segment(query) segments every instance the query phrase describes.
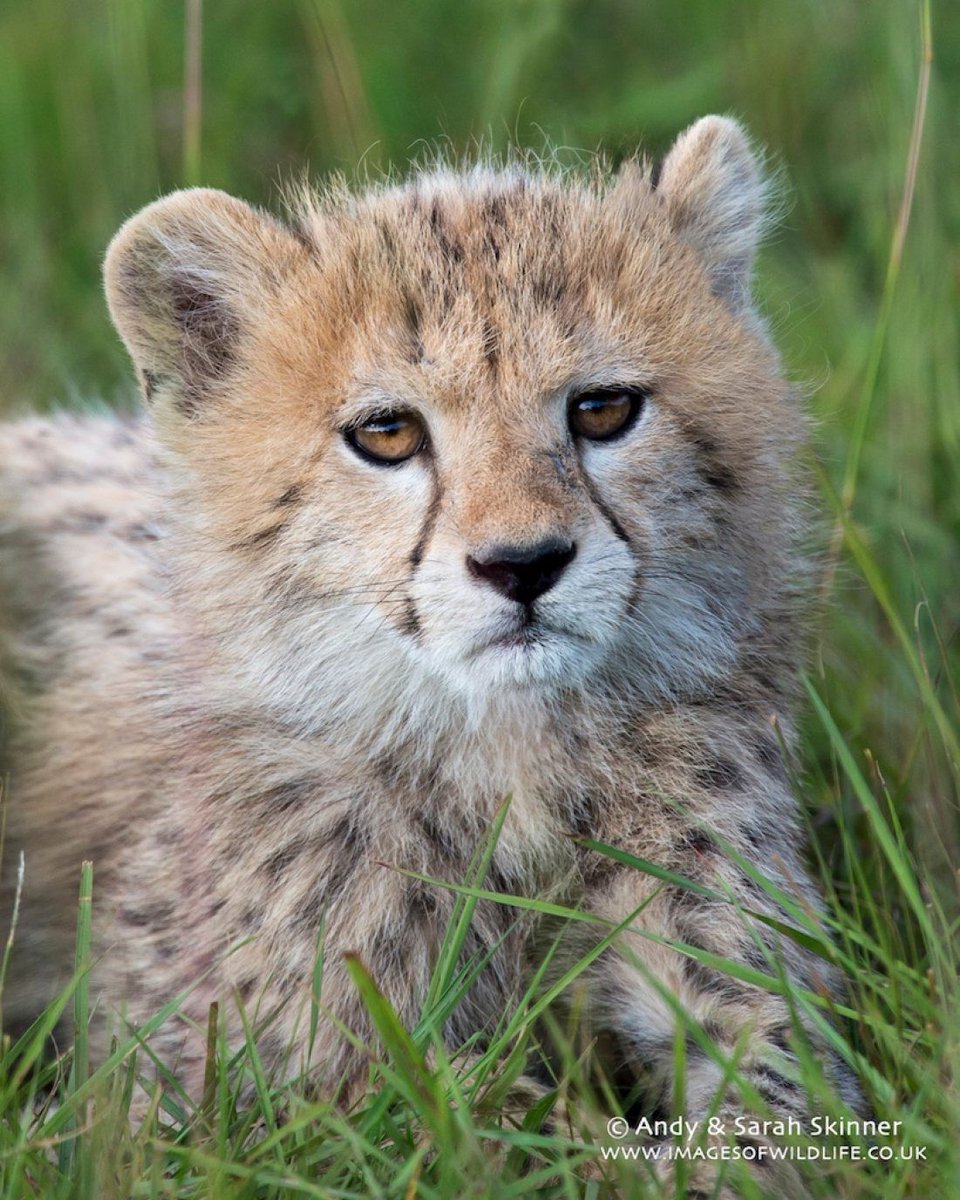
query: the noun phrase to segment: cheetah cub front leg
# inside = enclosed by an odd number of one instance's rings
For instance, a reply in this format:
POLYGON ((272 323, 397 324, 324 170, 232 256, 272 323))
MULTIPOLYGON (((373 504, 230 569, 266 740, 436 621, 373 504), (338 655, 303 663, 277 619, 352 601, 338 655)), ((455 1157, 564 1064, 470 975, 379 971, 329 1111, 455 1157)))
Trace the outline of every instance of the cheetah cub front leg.
MULTIPOLYGON (((780 981, 821 994, 833 986, 830 967, 762 920, 796 924, 775 898, 784 894, 812 913, 820 904, 801 863, 799 832, 789 814, 793 802, 785 785, 779 748, 768 727, 708 712, 656 720, 655 736, 679 748, 643 780, 645 820, 615 813, 603 833, 608 842, 665 870, 659 877, 584 849, 585 909, 619 925, 635 913, 617 947, 600 958, 588 979, 588 1011, 595 1030, 609 1033, 619 1060, 603 1065, 622 1073, 625 1066, 641 1087, 644 1117, 621 1128, 631 1137, 660 1134, 654 1120, 685 1117, 683 1142, 757 1164, 762 1177, 782 1194, 806 1194, 790 1164, 769 1158, 767 1148, 778 1140, 764 1135, 779 1124, 798 1132, 811 1115, 790 1044, 797 1013, 779 991, 780 981), (737 964, 770 978, 771 990, 742 981, 735 973, 737 964), (684 1039, 685 1073, 677 1079, 677 1033, 684 1039), (732 974, 696 955, 699 951, 732 964, 732 974)), ((857 1088, 847 1067, 818 1047, 833 1083, 852 1105, 858 1104, 857 1088)), ((713 1196, 720 1160, 699 1158, 688 1167, 691 1186, 713 1196)), ((672 1143, 665 1138, 657 1164, 659 1174, 673 1175, 672 1143)))

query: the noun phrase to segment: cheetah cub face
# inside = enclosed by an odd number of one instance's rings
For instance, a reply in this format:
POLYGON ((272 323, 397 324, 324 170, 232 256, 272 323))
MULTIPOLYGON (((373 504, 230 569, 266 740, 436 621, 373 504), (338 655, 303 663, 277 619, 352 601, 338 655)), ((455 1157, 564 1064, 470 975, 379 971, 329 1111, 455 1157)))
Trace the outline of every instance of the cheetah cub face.
POLYGON ((341 189, 297 199, 291 228, 216 191, 183 191, 151 205, 121 229, 108 255, 105 278, 113 317, 133 356, 174 481, 171 512, 204 622, 260 697, 297 712, 335 712, 515 695, 529 703, 579 690, 662 702, 716 687, 775 613, 784 567, 791 487, 788 462, 800 423, 747 294, 762 217, 762 188, 750 149, 734 122, 706 117, 677 141, 656 181, 638 162, 582 180, 540 167, 440 169, 356 197, 341 189))

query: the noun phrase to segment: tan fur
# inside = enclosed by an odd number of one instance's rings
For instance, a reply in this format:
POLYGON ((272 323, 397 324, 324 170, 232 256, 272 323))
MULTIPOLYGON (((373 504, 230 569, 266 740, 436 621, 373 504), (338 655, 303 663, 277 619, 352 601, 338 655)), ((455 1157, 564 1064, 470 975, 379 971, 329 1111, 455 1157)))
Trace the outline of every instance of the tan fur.
MULTIPOLYGON (((789 891, 817 902, 801 864, 796 817, 773 725, 789 740, 797 658, 802 494, 795 463, 805 424, 749 299, 749 271, 762 220, 762 189, 752 154, 734 122, 709 117, 682 135, 655 185, 640 162, 582 180, 545 166, 435 168, 355 197, 343 190, 299 198, 290 228, 216 191, 181 191, 143 210, 118 233, 106 260, 107 299, 145 388, 146 418, 27 420, 0 428, 7 686, 21 715, 13 734, 9 848, 25 847, 27 890, 19 938, 21 992, 4 1000, 22 1018, 69 971, 72 903, 81 858, 95 858, 103 997, 140 1019, 206 971, 184 1007, 202 1025, 209 1001, 235 988, 247 1004, 286 1004, 261 1051, 274 1064, 304 1011, 321 917, 328 923, 322 1004, 366 1038, 371 1032, 340 955, 358 951, 406 1021, 415 1023, 453 897, 382 866, 386 862, 455 882, 505 794, 513 799, 488 882, 496 889, 578 903, 618 922, 658 888, 637 927, 770 969, 761 948, 771 937, 725 904, 696 898, 580 848, 571 833, 601 839, 731 894, 748 909, 776 909, 719 847, 725 840, 789 891), (489 643, 517 629, 517 605, 468 573, 466 557, 557 536, 576 543, 576 558, 534 606, 538 639, 518 647, 489 643), (370 465, 345 444, 343 427, 377 409, 415 411, 429 428, 430 450, 397 468, 370 465), (580 389, 616 384, 648 389, 639 422, 617 443, 579 443, 567 431, 567 399, 580 389)), ((746 1066, 778 1112, 791 1113, 800 1099, 783 1076, 790 1016, 779 997, 716 975, 638 932, 593 967, 587 1015, 594 1029, 610 1031, 630 1067, 669 1094, 675 1020, 664 986, 728 1049, 750 1029, 746 1066)), ((495 1020, 526 983, 532 929, 520 922, 449 1025, 453 1044, 495 1020)), ((332 1022, 321 1025, 314 1064, 327 1087, 364 1066, 332 1022)), ((180 1023, 163 1031, 159 1049, 196 1089, 204 1051, 199 1036, 180 1023)), ((714 1065, 691 1051, 687 1099, 701 1113, 718 1082, 714 1065)), ((478 910, 471 951, 502 937, 517 914, 490 904, 478 910)), ((800 983, 818 986, 817 964, 784 943, 785 966, 800 983)))

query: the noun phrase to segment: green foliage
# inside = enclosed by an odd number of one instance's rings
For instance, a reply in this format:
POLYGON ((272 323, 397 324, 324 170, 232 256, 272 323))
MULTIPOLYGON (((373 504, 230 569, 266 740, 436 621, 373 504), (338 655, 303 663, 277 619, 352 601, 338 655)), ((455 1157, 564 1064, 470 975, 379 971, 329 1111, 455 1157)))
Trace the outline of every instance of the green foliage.
MULTIPOLYGON (((960 188, 960 138, 960 7, 936 0, 930 13, 906 0, 743 0, 634 3, 629 0, 290 0, 258 5, 224 0, 203 9, 203 101, 184 103, 185 5, 148 0, 9 0, 0 11, 0 408, 129 401, 131 376, 100 299, 99 258, 120 220, 165 190, 200 181, 273 205, 280 181, 302 171, 374 174, 440 141, 453 147, 560 144, 620 156, 641 142, 656 155, 698 114, 735 112, 771 151, 788 197, 761 264, 759 292, 779 344, 815 415, 825 550, 798 791, 806 798, 815 858, 831 904, 826 927, 797 910, 789 933, 830 953, 851 982, 845 1017, 832 1035, 881 1115, 905 1122, 901 1143, 927 1146, 927 1161, 834 1163, 810 1176, 814 1196, 889 1197, 960 1195, 958 904, 960 773, 957 676, 960 545, 960 188), (933 55, 927 95, 921 90, 924 38, 933 55), (918 91, 927 103, 915 127, 918 91)), ((151 1088, 141 1124, 127 1122, 138 1073, 150 1074, 149 1035, 179 1003, 178 997, 137 1035, 124 1035, 104 1064, 89 1064, 82 1032, 71 1056, 47 1062, 42 1046, 65 1008, 86 1028, 90 906, 81 903, 75 984, 28 1033, 0 1046, 0 1182, 3 1197, 464 1197, 645 1195, 651 1188, 641 1169, 606 1164, 588 1181, 612 1098, 606 1081, 589 1076, 572 1039, 560 1072, 580 1094, 580 1118, 545 1135, 540 1120, 564 1098, 551 1092, 511 1116, 506 1102, 557 984, 544 973, 489 1045, 450 1064, 437 1032, 480 963, 457 964, 482 875, 483 847, 460 895, 420 1027, 405 1031, 360 962, 352 969, 385 1049, 369 1051, 379 1094, 351 1116, 304 1098, 303 1076, 265 1077, 251 1036, 238 1054, 227 1050, 224 1013, 211 1013, 207 1089, 198 1110, 174 1085, 151 1088)), ((802 1081, 818 1111, 839 1112, 811 1054, 801 1054, 802 1081)), ((820 996, 792 995, 797 1013, 822 1014, 820 996)), ((774 962, 758 986, 784 987, 774 962)), ((678 1070, 689 1042, 677 1038, 678 1070)))

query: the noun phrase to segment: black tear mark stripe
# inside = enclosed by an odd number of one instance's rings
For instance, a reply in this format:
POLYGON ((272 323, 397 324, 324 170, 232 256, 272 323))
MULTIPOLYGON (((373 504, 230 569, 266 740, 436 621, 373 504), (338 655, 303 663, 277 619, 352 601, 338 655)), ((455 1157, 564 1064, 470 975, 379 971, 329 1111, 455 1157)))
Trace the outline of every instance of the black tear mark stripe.
POLYGON ((438 515, 442 496, 442 489, 434 468, 434 484, 431 496, 419 537, 409 557, 409 562, 411 569, 411 578, 421 563, 438 515))
MULTIPOLYGON (((409 557, 410 570, 409 575, 408 588, 412 589, 412 583, 426 551, 439 513, 442 491, 435 467, 433 467, 433 489, 418 539, 409 557)), ((409 589, 404 597, 403 612, 399 626, 401 632, 415 639, 419 638, 421 630, 420 621, 412 593, 409 589)))
POLYGON ((613 512, 600 495, 594 483, 584 468, 583 462, 580 456, 573 447, 569 440, 565 448, 572 451, 569 462, 574 466, 577 480, 583 487, 592 502, 617 538, 622 541, 635 556, 633 545, 629 536, 613 512))
POLYGON ((419 640, 421 629, 420 622, 413 597, 408 595, 403 598, 403 611, 399 623, 400 632, 414 639, 419 640))
POLYGON ((633 547, 629 536, 615 515, 606 503, 600 496, 593 482, 588 476, 586 472, 581 469, 580 474, 584 486, 591 500, 603 517, 615 535, 632 551, 633 547))

